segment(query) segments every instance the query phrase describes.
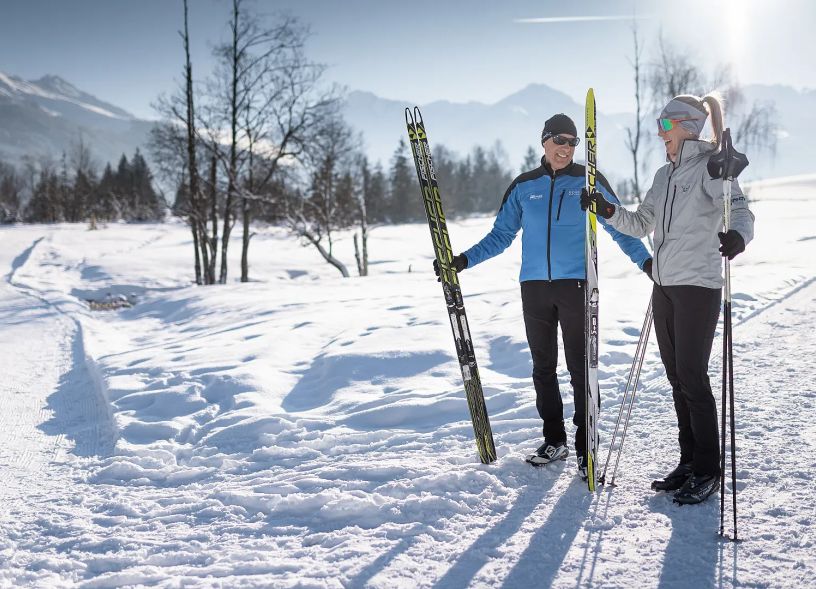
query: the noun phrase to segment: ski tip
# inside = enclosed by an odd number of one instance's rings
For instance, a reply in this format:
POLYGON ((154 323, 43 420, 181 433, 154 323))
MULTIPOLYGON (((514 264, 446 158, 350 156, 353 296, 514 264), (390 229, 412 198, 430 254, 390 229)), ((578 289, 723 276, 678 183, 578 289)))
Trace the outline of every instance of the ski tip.
POLYGON ((411 111, 410 107, 407 107, 403 110, 405 110, 405 120, 407 125, 412 126, 414 125, 414 119, 411 113, 411 111))
POLYGON ((594 88, 588 88, 585 104, 587 120, 592 120, 592 125, 594 128, 595 120, 595 111, 596 105, 594 93, 594 88))
POLYGON ((418 106, 414 106, 414 117, 417 125, 422 125, 424 128, 424 124, 421 112, 418 106))

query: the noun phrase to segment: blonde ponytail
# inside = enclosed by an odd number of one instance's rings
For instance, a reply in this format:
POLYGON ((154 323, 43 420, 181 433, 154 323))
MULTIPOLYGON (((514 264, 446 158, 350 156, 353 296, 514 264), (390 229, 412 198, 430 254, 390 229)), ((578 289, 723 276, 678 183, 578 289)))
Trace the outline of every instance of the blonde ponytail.
POLYGON ((713 142, 715 146, 719 147, 721 143, 724 126, 724 120, 722 102, 722 96, 717 92, 712 92, 703 97, 702 101, 706 106, 711 118, 712 128, 714 133, 713 142))

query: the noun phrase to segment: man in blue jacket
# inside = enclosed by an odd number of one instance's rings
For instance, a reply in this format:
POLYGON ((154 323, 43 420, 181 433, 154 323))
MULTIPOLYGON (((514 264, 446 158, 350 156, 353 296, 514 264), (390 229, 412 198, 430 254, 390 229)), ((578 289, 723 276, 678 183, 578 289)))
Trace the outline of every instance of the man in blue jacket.
MULTIPOLYGON (((574 395, 575 413, 572 422, 577 426, 575 442, 579 474, 586 478, 584 329, 585 247, 585 214, 581 207, 581 191, 585 184, 585 166, 572 162, 578 141, 575 123, 566 114, 557 114, 546 121, 541 140, 545 155, 541 166, 518 176, 507 189, 492 229, 481 241, 452 260, 457 273, 504 252, 522 228, 522 262, 520 276, 524 321, 533 364, 533 380, 536 392, 536 406, 543 423, 544 443, 526 460, 535 465, 542 465, 568 457, 562 402, 557 377, 557 327, 560 322, 566 359, 574 395)), ((599 216, 600 222, 625 254, 648 275, 651 269, 651 255, 639 240, 620 233, 599 216)), ((610 203, 619 202, 605 178, 597 174, 597 188, 610 203)))

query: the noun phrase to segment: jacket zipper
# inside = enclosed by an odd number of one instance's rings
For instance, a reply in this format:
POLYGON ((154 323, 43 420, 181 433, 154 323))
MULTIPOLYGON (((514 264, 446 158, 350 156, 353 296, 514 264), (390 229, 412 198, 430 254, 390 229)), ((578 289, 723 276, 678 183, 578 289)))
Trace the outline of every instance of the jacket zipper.
POLYGON ((657 258, 662 247, 665 242, 666 233, 665 228, 665 219, 666 205, 668 201, 669 193, 669 189, 671 185, 671 179, 676 168, 673 168, 671 172, 667 181, 666 196, 664 202, 663 215, 662 219, 664 231, 664 237, 657 249, 655 253, 654 258, 653 267, 657 269, 657 277, 658 279, 657 284, 661 284, 660 279, 660 268, 657 262, 657 258))
MULTIPOLYGON (((663 216, 662 220, 664 231, 664 236, 663 240, 655 253, 653 261, 653 268, 656 268, 658 281, 656 282, 661 285, 660 278, 660 268, 657 262, 657 258, 662 247, 666 240, 666 235, 668 231, 665 227, 665 223, 666 219, 665 215, 667 202, 668 204, 669 189, 671 186, 671 181, 673 174, 679 167, 682 160, 682 156, 685 145, 685 140, 681 146, 679 157, 677 161, 673 166, 668 179, 667 182, 666 196, 664 201, 663 216)), ((675 186, 674 194, 676 194, 676 184, 675 186)), ((669 229, 670 227, 670 220, 669 221, 669 229)), ((672 202, 672 208, 673 206, 673 200, 672 202)))
POLYGON ((560 197, 556 220, 560 222, 560 215, 563 202, 563 199, 565 194, 565 190, 562 190, 560 197))
POLYGON ((673 216, 673 208, 676 196, 677 186, 678 185, 675 185, 672 197, 672 202, 671 202, 669 219, 667 232, 665 233, 667 234, 670 232, 671 224, 673 216))
POLYGON ((548 276, 548 281, 552 281, 551 270, 551 234, 552 218, 551 214, 552 212, 553 196, 555 181, 555 177, 554 174, 552 179, 549 198, 548 221, 547 244, 547 254, 548 276))

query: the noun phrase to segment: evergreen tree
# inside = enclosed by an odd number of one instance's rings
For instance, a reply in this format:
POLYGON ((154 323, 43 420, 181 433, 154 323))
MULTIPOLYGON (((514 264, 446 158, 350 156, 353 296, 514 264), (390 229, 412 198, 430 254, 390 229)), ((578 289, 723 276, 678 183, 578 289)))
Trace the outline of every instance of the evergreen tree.
POLYGON ((525 154, 521 169, 521 173, 529 171, 539 167, 540 163, 540 157, 532 146, 529 146, 525 154))
POLYGON ((457 163, 455 155, 443 145, 439 145, 434 148, 433 154, 436 174, 444 202, 446 214, 452 218, 458 215, 462 206, 463 190, 461 179, 457 172, 457 163))
POLYGON ((133 215, 133 200, 131 192, 132 178, 130 164, 125 154, 122 154, 119 160, 116 171, 113 177, 113 191, 115 199, 120 205, 120 218, 128 221, 132 219, 133 215))
POLYGON ((507 172, 509 167, 506 162, 507 157, 501 144, 498 140, 486 155, 485 168, 482 170, 477 184, 482 192, 480 199, 481 206, 479 212, 494 213, 499 209, 504 193, 514 178, 507 172))
POLYGON ((92 171, 87 172, 81 169, 76 172, 73 184, 68 186, 66 194, 65 220, 69 222, 81 222, 89 217, 94 207, 93 196, 96 190, 95 181, 92 171))
POLYGON ((164 210, 164 204, 160 196, 154 189, 152 183, 152 174, 145 159, 137 149, 131 161, 130 169, 132 204, 132 220, 139 221, 158 221, 163 218, 164 210))
POLYGON ((346 228, 352 225, 357 216, 357 212, 358 206, 355 192, 354 179, 350 171, 346 171, 341 174, 339 174, 335 182, 335 210, 334 225, 338 228, 346 228))
POLYGON ((20 214, 20 197, 23 187, 22 179, 16 172, 13 166, 0 162, 0 223, 16 222, 20 214))
POLYGON ((455 174, 459 186, 458 203, 459 201, 458 213, 465 215, 477 211, 476 205, 478 201, 477 195, 478 191, 473 182, 474 176, 474 168, 470 155, 469 155, 455 165, 455 174))
POLYGON ((387 182, 385 174, 380 163, 375 166, 373 172, 366 162, 364 169, 363 185, 364 185, 368 222, 382 222, 386 219, 387 207, 387 182))
POLYGON ((389 200, 389 217, 392 222, 413 222, 424 218, 424 208, 417 187, 416 172, 412 163, 408 158, 408 147, 404 139, 400 138, 399 144, 393 155, 390 173, 389 200))
POLYGON ((190 212, 189 184, 187 180, 183 178, 181 182, 176 189, 175 198, 171 211, 174 216, 182 217, 186 217, 190 212))
POLYGON ((47 167, 40 170, 39 177, 33 189, 31 198, 28 203, 24 215, 24 221, 38 223, 55 223, 63 220, 61 203, 62 193, 60 176, 47 167))
POLYGON ((95 198, 95 206, 92 212, 98 221, 107 222, 118 220, 120 217, 120 207, 117 199, 115 177, 110 163, 108 163, 105 168, 101 179, 97 187, 95 198))

